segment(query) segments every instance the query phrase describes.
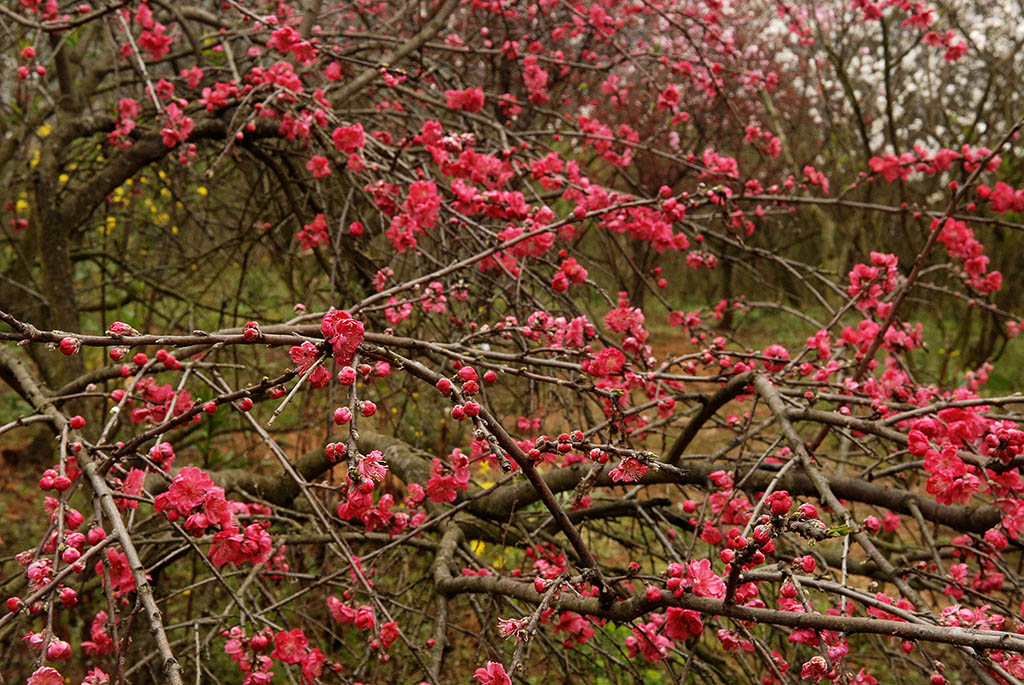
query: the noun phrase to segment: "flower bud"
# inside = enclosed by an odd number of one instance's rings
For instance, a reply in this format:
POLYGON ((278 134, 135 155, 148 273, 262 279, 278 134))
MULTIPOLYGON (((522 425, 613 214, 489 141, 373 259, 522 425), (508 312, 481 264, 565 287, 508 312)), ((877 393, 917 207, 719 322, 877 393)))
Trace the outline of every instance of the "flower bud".
POLYGON ((70 644, 62 640, 56 639, 50 643, 47 649, 47 659, 55 661, 63 661, 67 659, 71 656, 71 648, 70 644))
POLYGON ((78 597, 76 591, 70 587, 65 587, 60 592, 60 600, 63 606, 69 609, 76 605, 78 601, 78 597))
POLYGON ((77 353, 81 346, 80 340, 70 337, 64 337, 59 344, 59 348, 62 353, 67 356, 71 356, 77 353))

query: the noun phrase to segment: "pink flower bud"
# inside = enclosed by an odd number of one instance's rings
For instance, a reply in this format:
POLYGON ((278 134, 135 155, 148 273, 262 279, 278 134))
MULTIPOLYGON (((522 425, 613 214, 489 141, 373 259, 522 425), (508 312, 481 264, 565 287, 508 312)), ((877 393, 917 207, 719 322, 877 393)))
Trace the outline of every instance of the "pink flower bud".
POLYGON ((338 372, 338 381, 343 386, 351 386, 356 382, 357 376, 356 370, 350 366, 345 366, 338 372))
POLYGON ((60 592, 60 600, 63 606, 70 609, 78 603, 78 597, 76 591, 70 587, 65 587, 60 592))
POLYGON ((792 506, 792 500, 787 491, 777 491, 770 494, 767 499, 771 513, 776 516, 781 516, 787 514, 792 506))
POLYGON ((77 509, 68 509, 66 513, 65 520, 69 529, 73 530, 78 528, 84 521, 84 517, 77 509))
POLYGON ((47 659, 55 661, 63 661, 67 659, 71 656, 71 647, 69 643, 58 639, 50 643, 47 649, 47 659))

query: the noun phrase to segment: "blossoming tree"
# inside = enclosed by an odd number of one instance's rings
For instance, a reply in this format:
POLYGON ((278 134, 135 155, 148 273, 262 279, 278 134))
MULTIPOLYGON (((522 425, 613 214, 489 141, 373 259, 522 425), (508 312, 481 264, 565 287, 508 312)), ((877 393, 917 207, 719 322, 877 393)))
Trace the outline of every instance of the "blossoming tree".
POLYGON ((1022 123, 1015 9, 991 3, 957 7, 896 0, 809 3, 693 1, 249 2, 80 4, 23 0, 1 3, 0 177, 7 186, 0 282, 0 376, 10 388, 0 428, 10 466, 32 476, 32 510, 3 530, 1 639, 11 677, 29 682, 416 682, 607 681, 1020 683, 1024 678, 1021 552, 1024 447, 1019 394, 983 391, 1019 330, 1016 237, 1024 204, 1016 146, 1022 123))

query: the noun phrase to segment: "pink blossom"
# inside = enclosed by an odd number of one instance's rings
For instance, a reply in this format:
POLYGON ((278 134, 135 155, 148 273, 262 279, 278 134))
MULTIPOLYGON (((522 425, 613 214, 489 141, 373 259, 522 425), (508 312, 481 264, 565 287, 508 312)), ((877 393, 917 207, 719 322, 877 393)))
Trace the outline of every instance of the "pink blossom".
POLYGON ((258 564, 269 558, 273 547, 273 541, 262 525, 254 523, 241 530, 234 528, 218 532, 215 536, 210 548, 209 554, 211 562, 216 566, 222 566, 228 563, 239 566, 246 562, 258 564))
MULTIPOLYGON (((107 548, 106 555, 109 566, 109 575, 115 598, 136 590, 136 582, 124 553, 115 548, 107 548)), ((103 561, 96 563, 95 571, 102 579, 104 576, 103 561)))
POLYGON ((589 360, 584 360, 581 364, 582 370, 591 375, 596 377, 601 378, 617 373, 621 370, 625 362, 625 356, 623 352, 613 347, 607 347, 589 360))
POLYGON ((501 637, 506 638, 512 636, 516 636, 518 641, 519 635, 526 625, 526 621, 522 619, 508 618, 508 619, 498 619, 498 632, 501 637))
POLYGON ((331 343, 334 357, 337 363, 341 365, 349 364, 364 336, 364 327, 362 322, 352 318, 348 312, 341 310, 334 310, 326 313, 321 322, 321 331, 327 340, 331 343))
POLYGON ((712 571, 710 559, 704 559, 690 562, 688 575, 691 582, 692 591, 699 596, 721 598, 725 596, 726 585, 724 581, 712 571))
POLYGON ((801 670, 801 679, 813 679, 815 683, 819 683, 823 679, 827 677, 829 670, 828 663, 824 657, 820 656, 815 656, 803 664, 801 670))
POLYGON ((275 648, 271 654, 272 657, 280 660, 285 663, 292 664, 301 663, 306 657, 308 645, 308 640, 301 629, 296 628, 290 631, 284 631, 277 633, 274 637, 275 648))
POLYGON ((483 108, 485 98, 484 93, 482 88, 476 87, 463 90, 446 90, 447 104, 448 108, 474 113, 483 108))
POLYGON ((296 234, 301 250, 306 250, 313 249, 320 244, 325 244, 330 242, 330 238, 327 232, 327 225, 325 215, 319 212, 314 218, 313 222, 303 225, 302 229, 296 234))
POLYGON ((114 644, 112 639, 105 629, 104 625, 108 619, 108 615, 105 611, 101 611, 96 614, 90 626, 90 635, 92 639, 81 643, 87 654, 91 656, 102 656, 114 653, 114 644))
POLYGON ((613 482, 634 482, 639 480, 648 470, 648 466, 634 457, 628 457, 621 460, 618 466, 617 466, 609 472, 609 476, 613 482))
POLYGON ((357 123, 352 125, 343 127, 339 127, 335 129, 332 135, 332 141, 339 152, 347 154, 355 153, 365 145, 365 134, 361 124, 357 123))
POLYGON ((625 645, 628 650, 628 655, 631 659, 642 654, 647 662, 651 663, 663 660, 667 655, 672 643, 670 639, 657 632, 658 624, 654 622, 650 622, 641 626, 634 626, 633 634, 626 638, 625 645))
POLYGON ((379 482, 382 482, 387 472, 387 464, 384 460, 383 454, 378 450, 374 450, 367 454, 362 456, 357 466, 359 472, 364 478, 379 482))
POLYGON ((174 478, 167 492, 169 502, 182 514, 189 512, 194 508, 200 505, 209 491, 217 487, 208 474, 195 467, 183 467, 174 478))
POLYGON ((325 156, 315 155, 306 163, 306 168, 317 178, 322 178, 330 175, 331 171, 328 159, 325 156))
POLYGON ((43 667, 38 669, 30 675, 27 681, 27 685, 63 685, 63 679, 61 673, 52 667, 43 667))
POLYGON ((498 662, 488 661, 485 667, 476 669, 474 676, 482 685, 511 685, 511 680, 507 674, 502 664, 498 662))
POLYGON ((326 655, 318 648, 313 648, 304 658, 301 663, 301 668, 303 676, 303 682, 308 685, 314 682, 322 674, 323 666, 326 662, 326 655))
POLYGON ((671 607, 666 612, 666 618, 664 632, 669 638, 684 641, 692 637, 698 637, 703 629, 703 624, 699 613, 694 610, 671 607))
POLYGON ((380 631, 381 639, 381 643, 384 649, 388 649, 397 639, 400 635, 400 631, 397 622, 393 621, 382 624, 380 631))

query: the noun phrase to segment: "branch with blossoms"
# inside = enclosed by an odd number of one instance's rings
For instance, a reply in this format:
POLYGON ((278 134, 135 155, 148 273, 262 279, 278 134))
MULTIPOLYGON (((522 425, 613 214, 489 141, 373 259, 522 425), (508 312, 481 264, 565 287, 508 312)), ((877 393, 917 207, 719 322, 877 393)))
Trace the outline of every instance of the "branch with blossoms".
MULTIPOLYGON (((678 460, 682 467, 672 467, 646 452, 632 450, 609 443, 595 443, 582 433, 555 439, 539 438, 527 452, 505 435, 492 436, 493 443, 483 433, 501 424, 483 407, 473 411, 471 418, 481 417, 475 432, 480 445, 516 445, 521 453, 508 452, 516 456, 516 465, 545 461, 545 455, 584 453, 595 468, 582 470, 577 465, 548 470, 534 478, 508 483, 474 494, 472 490, 466 492, 466 508, 462 510, 492 520, 522 519, 522 526, 533 516, 528 506, 532 501, 553 502, 553 493, 577 490, 585 480, 588 494, 595 488, 614 486, 633 482, 645 487, 665 482, 678 485, 714 485, 723 489, 727 503, 736 499, 731 477, 714 465, 713 459, 704 458, 704 463, 685 455, 688 444, 704 425, 738 396, 756 389, 764 398, 795 455, 803 454, 805 475, 773 475, 771 470, 746 472, 740 480, 744 489, 756 493, 770 484, 773 493, 766 497, 766 509, 770 511, 754 529, 750 539, 731 532, 721 556, 728 571, 721 577, 712 570, 707 560, 690 563, 689 570, 669 569, 668 589, 678 597, 715 598, 723 600, 714 605, 684 601, 674 607, 718 618, 734 618, 816 631, 839 631, 850 635, 864 632, 984 648, 990 644, 979 638, 980 641, 966 642, 959 631, 895 628, 882 621, 867 629, 863 621, 851 616, 849 621, 824 622, 784 615, 787 612, 734 613, 731 607, 743 607, 750 583, 745 578, 743 568, 755 568, 765 562, 767 554, 776 553, 775 540, 781 542, 790 536, 796 537, 786 541, 787 546, 798 540, 819 543, 853 533, 868 540, 864 531, 879 526, 870 516, 859 530, 846 527, 831 528, 821 520, 812 504, 802 506, 796 518, 789 516, 793 496, 801 493, 820 497, 837 512, 835 491, 849 499, 883 505, 925 520, 941 521, 962 531, 966 522, 970 529, 988 529, 992 524, 974 524, 970 522, 978 517, 946 507, 934 507, 922 500, 908 499, 905 491, 868 483, 859 479, 821 475, 811 466, 804 445, 793 429, 792 420, 832 425, 848 431, 850 428, 902 446, 910 444, 910 437, 885 426, 885 420, 858 419, 843 413, 788 409, 779 390, 770 383, 769 376, 752 371, 739 374, 714 395, 701 397, 696 406, 701 410, 695 418, 690 418, 675 445, 683 458, 678 460), (609 456, 620 460, 619 466, 609 462, 609 456), (544 483, 544 488, 535 487, 537 482, 544 483)), ((381 480, 381 477, 365 477, 362 466, 369 459, 394 473, 408 485, 410 499, 462 502, 464 496, 458 492, 467 488, 459 469, 466 469, 454 461, 454 475, 446 476, 437 459, 417 452, 401 443, 371 434, 355 435, 355 442, 330 443, 326 452, 316 449, 279 476, 212 472, 213 482, 196 469, 183 468, 168 480, 156 479, 147 491, 157 495, 155 499, 142 498, 142 501, 152 501, 158 511, 171 512, 176 518, 192 512, 187 527, 217 525, 228 526, 226 518, 220 524, 213 523, 216 500, 203 503, 195 498, 219 481, 227 490, 214 490, 213 492, 238 491, 259 494, 278 505, 287 505, 313 482, 329 472, 338 455, 331 451, 331 445, 345 445, 350 466, 345 481, 364 478, 363 484, 381 480), (415 481, 426 478, 421 487, 415 481)), ((467 406, 471 400, 467 398, 479 392, 477 372, 459 374, 458 382, 462 386, 440 382, 446 378, 424 364, 396 353, 378 343, 370 343, 362 328, 346 325, 339 334, 335 322, 351 321, 351 319, 330 315, 321 327, 322 338, 313 337, 312 345, 333 351, 336 359, 340 348, 341 359, 353 359, 357 348, 370 357, 387 360, 392 370, 409 373, 420 382, 449 396, 456 406, 467 406)), ((569 611, 623 622, 652 613, 657 616, 656 607, 643 604, 629 610, 636 614, 612 612, 607 607, 630 606, 629 593, 623 594, 614 567, 605 567, 602 573, 619 596, 618 601, 601 590, 603 584, 590 584, 601 576, 589 577, 585 571, 592 563, 578 552, 587 548, 581 538, 574 543, 575 556, 584 573, 574 581, 575 591, 586 597, 591 587, 600 600, 589 600, 605 608, 594 612, 589 604, 578 605, 561 601, 560 594, 538 577, 532 590, 542 607, 532 615, 538 618, 546 611, 545 598, 556 611, 569 611)), ((223 393, 218 400, 182 406, 183 414, 153 427, 112 453, 99 448, 102 469, 116 462, 118 454, 131 455, 136 446, 192 423, 193 417, 215 414, 209 410, 247 397, 263 402, 270 398, 268 392, 249 393, 244 396, 215 383, 214 389, 223 393)), ((274 547, 271 538, 260 539, 259 527, 226 529, 212 538, 211 561, 216 568, 227 563, 237 564, 242 558, 258 561, 274 547)), ((348 502, 338 506, 342 518, 361 517, 370 532, 384 522, 394 535, 401 531, 402 521, 413 523, 413 518, 398 516, 390 510, 390 495, 384 497, 373 509, 365 509, 373 501, 365 498, 374 488, 369 488, 367 493, 362 486, 346 485, 340 490, 348 493, 348 502), (369 516, 357 512, 366 510, 369 516)), ((439 570, 452 562, 451 552, 446 553, 446 560, 433 574, 439 590, 451 598, 462 592, 499 592, 510 599, 524 599, 523 589, 530 584, 513 580, 504 585, 499 577, 493 581, 498 585, 487 585, 485 582, 480 589, 460 584, 450 573, 439 570)), ((123 347, 147 342, 147 339, 137 340, 117 334, 99 337, 41 333, 29 325, 15 321, 20 335, 40 342, 57 342, 57 346, 77 353, 82 345, 118 342, 123 347), (61 345, 62 340, 80 341, 79 345, 61 345)), ((663 636, 656 628, 642 628, 629 648, 651 655, 661 654, 667 646, 666 640, 688 639, 689 635, 671 627, 663 636)), ((22 388, 35 388, 28 395, 52 420, 71 421, 74 426, 79 417, 67 418, 47 399, 44 390, 27 376, 16 360, 6 359, 7 369, 19 369, 19 384, 22 388)), ((876 576, 893 583, 911 598, 918 595, 870 541, 865 543, 882 576, 876 576)), ((595 503, 593 516, 573 517, 589 526, 608 517, 635 516, 641 518, 634 507, 615 507, 614 510, 595 503)), ((309 338, 312 331, 299 327, 290 335, 261 333, 259 341, 264 344, 290 344, 299 329, 309 338)), ((345 366, 340 373, 341 384, 354 387, 354 378, 373 378, 372 369, 361 371, 345 366)), ((308 379, 315 366, 301 367, 306 357, 291 355, 300 368, 291 375, 262 385, 273 387, 297 374, 306 374, 308 379)), ((222 347, 232 344, 234 335, 221 333, 200 336, 207 344, 222 347)), ((83 470, 99 493, 109 488, 94 465, 83 470)), ((163 448, 151 452, 149 462, 159 470, 170 466, 163 448)), ((486 527, 470 527, 474 535, 500 545, 502 534, 486 534, 486 527)), ((289 646, 280 648, 278 658, 288 663, 288 650, 297 648, 305 657, 319 658, 316 652, 289 646)), ((693 519, 685 527, 693 531, 701 531, 701 537, 707 537, 708 522, 693 519)), ((196 341, 192 336, 164 337, 163 343, 178 343, 184 348, 196 341)), ((950 408, 986 407, 980 401, 953 402, 950 408)), ((656 586, 649 586, 643 596, 648 602, 662 596, 656 586)), ((868 603, 870 607, 890 607, 894 604, 873 597, 868 603)), ((107 508, 116 507, 117 491, 109 491, 106 496, 107 508)), ((1003 634, 999 643, 1006 651, 1014 651, 1013 643, 1003 634)), ((136 589, 145 566, 140 563, 135 566, 136 589)), ((340 542, 336 534, 328 534, 321 537, 328 544, 340 542)), ((256 336, 240 336, 242 344, 254 343, 256 336)), ((674 556, 679 553, 668 538, 663 538, 674 556)), ((464 540, 465 524, 453 523, 464 540)), ((98 448, 83 441, 84 454, 98 448)), ((402 345, 414 348, 431 349, 431 344, 402 345)), ((926 412, 910 412, 913 421, 915 416, 928 416, 926 412)), ((314 386, 326 384, 330 378, 310 383, 314 386)), ((351 420, 336 420, 341 426, 350 426, 351 420)), ((942 629, 945 626, 928 621, 924 624, 942 629)), ((164 413, 169 416, 174 410, 173 404, 164 413)), ((166 366, 173 372, 175 360, 166 366)), ((109 519, 111 512, 104 510, 104 518, 109 519)), ((575 528, 571 523, 568 531, 571 536, 575 528)), ((643 517, 649 526, 653 521, 649 517, 643 517)), ((180 393, 170 403, 180 401, 180 393)), ((552 513, 562 511, 558 504, 552 513)), ((376 338, 387 343, 387 336, 376 338)), ((992 464, 1005 463, 997 458, 992 464)), ((282 646, 291 644, 282 638, 282 646)), ((316 354, 308 358, 316 362, 316 354)), ((430 670, 437 673, 439 665, 430 670)), ((985 464, 976 459, 972 463, 985 464)))

